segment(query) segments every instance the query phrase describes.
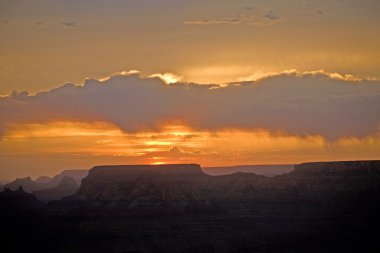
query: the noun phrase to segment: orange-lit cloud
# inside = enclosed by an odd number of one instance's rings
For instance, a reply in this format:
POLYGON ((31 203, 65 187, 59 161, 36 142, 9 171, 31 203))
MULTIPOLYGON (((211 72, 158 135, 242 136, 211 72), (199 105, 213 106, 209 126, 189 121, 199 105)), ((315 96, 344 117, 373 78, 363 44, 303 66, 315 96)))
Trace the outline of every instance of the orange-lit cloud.
POLYGON ((330 141, 319 135, 297 136, 280 133, 271 133, 265 130, 243 130, 235 129, 215 131, 198 131, 184 125, 170 125, 164 126, 158 131, 127 133, 123 132, 115 125, 104 122, 66 122, 58 121, 44 124, 15 124, 9 127, 0 142, 0 175, 16 174, 21 175, 33 175, 53 173, 65 168, 88 168, 96 164, 130 164, 199 163, 205 166, 211 166, 245 164, 267 164, 294 163, 318 160, 376 159, 380 148, 380 134, 362 138, 351 137, 330 141), (7 170, 8 166, 12 166, 12 171, 7 170))
POLYGON ((253 81, 222 85, 204 85, 176 82, 170 85, 160 76, 153 77, 143 76, 136 71, 124 72, 98 80, 89 79, 81 86, 67 84, 52 90, 31 95, 23 92, 0 98, 0 177, 51 174, 65 168, 88 168, 96 164, 128 164, 199 163, 205 166, 248 164, 298 163, 306 161, 327 160, 379 159, 380 141, 379 129, 380 81, 360 79, 350 75, 333 74, 322 71, 299 72, 291 70, 278 73, 266 73, 266 77, 257 78, 253 81))
POLYGON ((193 20, 185 21, 184 24, 187 25, 219 25, 223 24, 232 25, 237 25, 241 24, 248 25, 257 25, 255 26, 271 25, 276 22, 281 21, 279 15, 274 12, 270 10, 261 16, 255 15, 249 11, 244 12, 232 17, 216 18, 197 19, 193 20))
POLYGON ((155 74, 148 76, 152 78, 157 77, 164 81, 167 84, 172 84, 180 82, 183 78, 182 76, 179 76, 172 73, 162 73, 164 74, 158 73, 160 74, 155 74))
POLYGON ((44 123, 54 121, 63 121, 108 122, 116 125, 125 132, 156 131, 169 124, 184 124, 194 129, 214 131, 232 128, 237 129, 263 129, 273 132, 282 132, 293 135, 320 135, 329 139, 351 136, 367 136, 378 132, 380 119, 379 111, 380 91, 380 83, 376 81, 358 79, 350 75, 329 74, 322 71, 299 73, 295 71, 288 71, 252 82, 224 86, 188 84, 176 82, 169 86, 162 82, 162 77, 142 78, 137 73, 114 76, 100 81, 87 79, 83 86, 65 85, 47 92, 42 92, 29 97, 27 93, 16 93, 11 96, 0 98, 0 129, 5 130, 8 125, 16 123, 44 123))
POLYGON ((259 71, 245 77, 239 77, 238 80, 241 81, 257 81, 263 79, 265 79, 271 77, 277 77, 291 75, 298 77, 313 76, 324 76, 328 78, 337 80, 358 82, 360 81, 377 80, 373 78, 369 79, 361 78, 357 76, 350 74, 330 73, 323 70, 307 71, 300 72, 295 69, 290 69, 292 70, 286 70, 278 72, 267 72, 259 71))

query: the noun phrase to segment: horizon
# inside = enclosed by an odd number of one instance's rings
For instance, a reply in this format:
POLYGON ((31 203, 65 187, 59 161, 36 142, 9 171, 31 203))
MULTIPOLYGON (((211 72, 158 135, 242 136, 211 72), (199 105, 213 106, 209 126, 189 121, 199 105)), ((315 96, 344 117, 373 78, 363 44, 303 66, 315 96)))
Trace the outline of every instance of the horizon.
POLYGON ((47 175, 34 175, 36 176, 26 175, 14 178, 0 178, 0 183, 4 183, 4 182, 8 183, 12 181, 17 179, 21 179, 30 177, 33 180, 46 176, 51 178, 62 173, 62 172, 69 171, 89 171, 94 168, 97 167, 107 167, 128 166, 155 166, 176 165, 199 165, 203 171, 203 169, 205 169, 209 168, 209 169, 222 167, 231 168, 243 166, 286 166, 297 165, 295 164, 242 164, 227 166, 215 166, 207 167, 200 165, 202 164, 190 163, 186 163, 178 164, 172 163, 174 164, 102 164, 90 166, 89 168, 69 168, 62 170, 51 172, 51 174, 47 175))
MULTIPOLYGON (((165 164, 102 164, 90 166, 89 168, 69 168, 57 171, 52 171, 51 174, 37 175, 32 176, 30 175, 26 175, 17 177, 9 178, 0 178, 0 184, 6 184, 18 179, 30 178, 34 181, 41 177, 47 177, 52 178, 65 172, 76 171, 89 171, 96 167, 108 167, 139 166, 158 166, 173 165, 171 166, 178 165, 196 165, 200 166, 201 170, 205 172, 204 170, 206 169, 210 171, 213 170, 217 171, 217 170, 222 168, 225 169, 238 169, 238 167, 268 167, 272 166, 281 168, 281 166, 293 166, 293 170, 298 165, 317 163, 336 163, 359 162, 371 162, 380 161, 380 160, 333 160, 329 161, 308 161, 300 163, 294 164, 240 164, 228 166, 202 166, 201 164, 193 163, 183 163, 177 164, 179 163, 165 164)), ((219 175, 222 175, 235 173, 242 171, 237 170, 234 172, 224 172, 219 175)), ((264 175, 263 173, 259 173, 252 171, 244 173, 253 173, 259 175, 264 175)), ((289 173, 285 168, 284 172, 280 173, 277 175, 289 173)))

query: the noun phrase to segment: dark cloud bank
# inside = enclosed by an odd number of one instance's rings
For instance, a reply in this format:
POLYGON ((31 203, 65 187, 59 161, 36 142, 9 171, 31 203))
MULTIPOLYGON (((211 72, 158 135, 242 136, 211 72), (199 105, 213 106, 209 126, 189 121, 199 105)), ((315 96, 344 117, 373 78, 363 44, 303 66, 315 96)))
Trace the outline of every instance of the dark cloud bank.
POLYGON ((259 81, 219 88, 213 85, 203 85, 179 83, 172 85, 167 85, 157 78, 142 78, 136 74, 127 76, 115 76, 106 81, 87 80, 83 86, 67 85, 29 97, 26 93, 20 93, 7 97, 0 98, 0 129, 6 129, 6 125, 14 123, 45 122, 56 120, 107 121, 114 123, 127 132, 158 129, 162 124, 173 120, 177 120, 197 129, 214 130, 229 128, 250 129, 264 128, 275 132, 279 131, 297 135, 318 134, 330 139, 346 136, 365 136, 378 133, 380 120, 380 81, 355 81, 335 80, 323 74, 304 75, 286 74, 267 78, 259 81))

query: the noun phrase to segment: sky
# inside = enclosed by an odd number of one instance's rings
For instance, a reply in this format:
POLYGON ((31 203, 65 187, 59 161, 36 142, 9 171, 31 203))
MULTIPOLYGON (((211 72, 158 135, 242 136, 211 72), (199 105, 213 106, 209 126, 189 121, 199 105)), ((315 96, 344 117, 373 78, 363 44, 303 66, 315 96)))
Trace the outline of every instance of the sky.
POLYGON ((380 13, 380 1, 374 0, 308 0, 232 0, 112 0, 108 1, 92 0, 0 0, 0 180, 25 176, 51 175, 63 169, 88 168, 98 164, 124 164, 199 163, 204 166, 248 164, 277 164, 339 160, 380 159, 380 13))

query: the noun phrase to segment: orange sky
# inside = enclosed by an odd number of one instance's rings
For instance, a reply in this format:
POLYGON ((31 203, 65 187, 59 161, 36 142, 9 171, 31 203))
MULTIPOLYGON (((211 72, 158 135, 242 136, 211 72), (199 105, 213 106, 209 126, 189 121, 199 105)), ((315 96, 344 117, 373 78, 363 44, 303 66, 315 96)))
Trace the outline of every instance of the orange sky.
POLYGON ((0 176, 5 179, 24 176, 52 175, 64 169, 89 168, 98 164, 151 164, 174 163, 198 163, 204 166, 219 166, 253 164, 288 164, 315 161, 379 159, 380 151, 379 110, 380 86, 378 81, 365 80, 349 75, 316 71, 301 73, 293 70, 280 73, 272 73, 254 82, 218 86, 180 83, 181 79, 172 74, 141 76, 137 71, 128 71, 100 80, 87 80, 83 86, 66 85, 50 91, 29 95, 25 93, 16 93, 0 99, 0 127, 1 131, 0 150, 0 176))
POLYGON ((248 1, 244 0, 160 0, 120 1, 0 0, 0 180, 24 176, 52 175, 63 169, 89 168, 96 164, 173 163, 199 163, 204 166, 250 164, 278 164, 328 160, 380 159, 380 32, 380 2, 371 0, 356 1, 304 0, 277 1, 273 0, 248 1))
POLYGON ((216 131, 196 131, 187 126, 179 125, 164 125, 160 131, 145 131, 134 133, 126 133, 113 124, 105 122, 76 122, 55 121, 46 123, 34 123, 9 125, 0 142, 0 161, 3 178, 30 175, 34 176, 43 175, 51 175, 64 169, 73 168, 89 168, 96 164, 151 164, 174 163, 198 163, 204 166, 222 166, 242 164, 273 164, 296 163, 309 161, 356 160, 379 159, 380 141, 380 133, 361 138, 351 137, 345 137, 330 141, 319 135, 296 136, 283 133, 272 133, 265 130, 250 130, 228 129, 216 131))
POLYGON ((0 0, 0 95, 8 94, 15 90, 35 92, 52 88, 67 82, 82 83, 85 78, 98 78, 125 70, 137 69, 147 74, 171 72, 183 77, 185 81, 201 83, 221 83, 237 81, 248 76, 294 69, 305 71, 323 69, 329 72, 348 73, 366 78, 371 77, 380 78, 380 52, 378 48, 380 41, 379 27, 380 23, 380 2, 372 0, 348 0, 344 1, 318 0, 291 0, 287 1, 269 0, 248 1, 244 0, 157 0, 123 1, 117 0, 101 1, 85 0, 77 1, 43 0, 34 1, 24 0, 0 0))

